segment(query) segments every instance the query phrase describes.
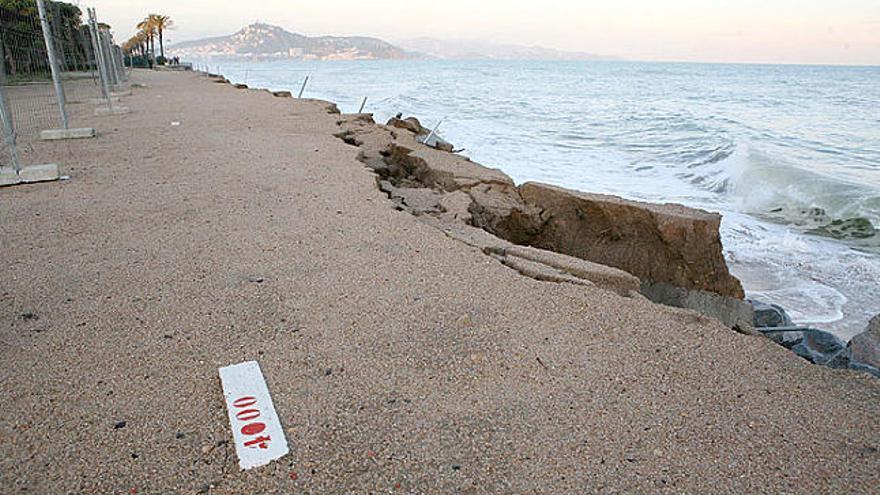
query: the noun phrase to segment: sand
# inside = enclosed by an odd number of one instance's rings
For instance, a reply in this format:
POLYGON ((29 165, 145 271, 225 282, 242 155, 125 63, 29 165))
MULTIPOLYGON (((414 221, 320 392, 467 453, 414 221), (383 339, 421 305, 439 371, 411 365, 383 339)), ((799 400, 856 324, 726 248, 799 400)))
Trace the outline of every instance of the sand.
POLYGON ((122 101, 133 113, 123 117, 92 118, 89 104, 73 109, 74 117, 94 123, 98 139, 34 145, 28 159, 59 162, 71 181, 0 189, 0 249, 5 263, 0 281, 0 373, 4 411, 0 419, 0 492, 5 493, 784 493, 877 493, 880 482, 880 381, 861 373, 816 367, 767 340, 738 334, 707 318, 595 288, 532 280, 391 206, 352 148, 333 136, 338 117, 325 112, 326 103, 287 99, 210 82, 196 74, 136 72, 133 80, 147 85, 122 101), (268 467, 239 472, 217 372, 218 367, 253 359, 261 364, 292 452, 268 467))

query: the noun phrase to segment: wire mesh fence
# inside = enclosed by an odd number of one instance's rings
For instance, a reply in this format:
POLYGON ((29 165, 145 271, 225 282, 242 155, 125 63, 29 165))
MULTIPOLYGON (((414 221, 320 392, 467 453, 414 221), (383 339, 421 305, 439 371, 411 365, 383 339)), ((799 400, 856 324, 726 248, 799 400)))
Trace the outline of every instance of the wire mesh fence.
POLYGON ((89 27, 82 22, 82 13, 79 9, 66 13, 72 6, 65 4, 51 2, 47 4, 47 14, 51 37, 61 74, 61 79, 66 102, 74 104, 86 102, 92 99, 102 97, 101 83, 94 51, 92 45, 89 27))
POLYGON ((3 85, 6 95, 6 99, 16 135, 21 141, 36 135, 43 129, 56 128, 61 126, 60 113, 53 85, 48 55, 40 24, 36 3, 31 7, 15 11, 0 5, 0 48, 4 57, 6 77, 3 85))
POLYGON ((44 131, 52 129, 70 129, 73 125, 86 125, 92 115, 92 108, 78 109, 76 105, 103 103, 112 108, 113 92, 124 89, 128 76, 124 68, 121 49, 114 42, 109 27, 98 22, 93 9, 85 14, 77 5, 46 0, 20 0, 0 5, 0 113, 2 128, 0 135, 0 168, 11 164, 18 170, 19 160, 44 131))

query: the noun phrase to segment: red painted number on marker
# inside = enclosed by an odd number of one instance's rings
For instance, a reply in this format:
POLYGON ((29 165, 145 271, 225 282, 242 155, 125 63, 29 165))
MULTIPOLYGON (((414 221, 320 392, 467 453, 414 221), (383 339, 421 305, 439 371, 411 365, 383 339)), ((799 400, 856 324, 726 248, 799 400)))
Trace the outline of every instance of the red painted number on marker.
MULTIPOLYGON (((254 448, 267 449, 272 437, 266 435, 262 435, 244 442, 244 447, 254 448)), ((266 425, 261 422, 255 422, 244 425, 241 429, 242 434, 249 436, 255 436, 260 434, 266 429, 266 425)), ((257 409, 246 409, 236 413, 236 418, 243 422, 250 421, 260 417, 261 412, 257 409)), ((255 397, 248 396, 240 398, 234 401, 233 406, 240 409, 248 408, 256 405, 257 401, 255 397)))
POLYGON ((267 449, 268 447, 268 443, 272 438, 269 436, 260 436, 244 443, 244 446, 252 448, 256 448, 267 449))
POLYGON ((260 415, 260 411, 255 409, 249 409, 240 412, 236 414, 237 419, 244 421, 249 421, 258 418, 260 415))
POLYGON ((264 423, 252 423, 245 426, 241 429, 242 433, 246 435, 251 436, 256 435, 261 433, 265 430, 266 426, 264 423))
POLYGON ((251 407, 249 406, 255 405, 257 401, 255 397, 242 397, 233 402, 233 405, 238 408, 251 407))

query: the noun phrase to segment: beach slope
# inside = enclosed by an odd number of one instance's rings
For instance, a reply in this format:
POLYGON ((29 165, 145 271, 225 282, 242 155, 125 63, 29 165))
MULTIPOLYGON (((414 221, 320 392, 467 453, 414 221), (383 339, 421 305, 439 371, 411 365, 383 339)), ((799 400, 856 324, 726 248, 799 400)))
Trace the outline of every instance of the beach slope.
POLYGON ((865 374, 813 366, 769 340, 739 334, 712 319, 594 286, 532 279, 393 206, 353 147, 338 139, 340 117, 327 102, 278 98, 264 91, 241 90, 189 73, 136 72, 134 80, 147 86, 124 99, 132 114, 95 120, 97 140, 34 144, 31 159, 59 163, 72 180, 0 190, 0 245, 5 265, 0 283, 0 382, 6 410, 0 419, 0 493, 872 493, 880 483, 880 381, 865 374), (217 368, 249 360, 260 362, 290 446, 290 455, 266 467, 239 472, 217 368))

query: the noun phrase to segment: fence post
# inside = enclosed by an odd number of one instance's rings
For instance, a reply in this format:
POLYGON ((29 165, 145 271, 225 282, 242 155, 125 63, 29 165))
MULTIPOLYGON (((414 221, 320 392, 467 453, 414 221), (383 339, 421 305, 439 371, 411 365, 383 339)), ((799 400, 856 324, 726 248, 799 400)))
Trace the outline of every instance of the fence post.
POLYGON ((107 41, 111 55, 111 58, 113 62, 113 66, 116 74, 117 85, 121 85, 125 82, 124 73, 124 68, 121 62, 120 55, 117 50, 117 47, 113 43, 108 33, 107 37, 107 41))
POLYGON ((118 75, 109 45, 108 35, 104 31, 99 29, 99 40, 106 65, 108 74, 108 81, 111 86, 111 90, 119 84, 118 75))
POLYGON ((97 22, 94 9, 88 8, 89 24, 93 47, 95 61, 98 66, 100 76, 102 84, 102 90, 110 108, 112 109, 112 100, 109 87, 106 63, 104 59, 103 52, 100 47, 100 42, 98 36, 97 22))
POLYGON ((59 107, 62 125, 65 130, 69 128, 68 118, 66 110, 66 101, 61 79, 61 73, 56 56, 55 48, 48 20, 46 14, 45 4, 44 0, 37 0, 37 4, 40 21, 47 52, 56 95, 57 103, 59 107))
MULTIPOLYGON (((5 67, 5 57, 3 40, 0 37, 0 124, 2 127, 3 138, 9 150, 13 171, 17 177, 21 169, 19 157, 17 152, 15 136, 11 113, 7 101, 5 91, 6 80, 5 67)), ((4 179, 0 176, 0 184, 4 179)))

